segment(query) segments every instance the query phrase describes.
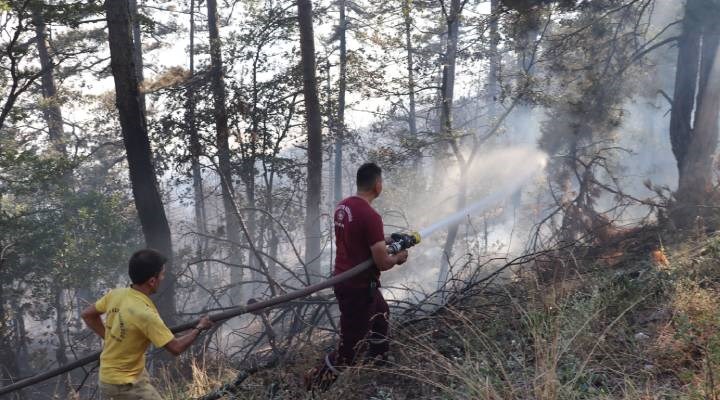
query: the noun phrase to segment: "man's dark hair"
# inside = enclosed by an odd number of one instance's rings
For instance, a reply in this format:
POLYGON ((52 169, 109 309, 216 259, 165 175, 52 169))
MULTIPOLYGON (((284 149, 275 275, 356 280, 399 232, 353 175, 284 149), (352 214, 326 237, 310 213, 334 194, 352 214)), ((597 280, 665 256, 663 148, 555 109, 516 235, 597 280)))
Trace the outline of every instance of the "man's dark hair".
POLYGON ((374 186, 377 181, 382 175, 382 169, 376 164, 371 162, 361 165, 357 171, 356 181, 357 187, 359 191, 367 191, 372 190, 374 186))
POLYGON ((153 277, 157 277, 160 273, 167 260, 167 258, 159 252, 153 249, 144 249, 137 251, 130 257, 129 264, 129 275, 133 284, 143 284, 153 277))

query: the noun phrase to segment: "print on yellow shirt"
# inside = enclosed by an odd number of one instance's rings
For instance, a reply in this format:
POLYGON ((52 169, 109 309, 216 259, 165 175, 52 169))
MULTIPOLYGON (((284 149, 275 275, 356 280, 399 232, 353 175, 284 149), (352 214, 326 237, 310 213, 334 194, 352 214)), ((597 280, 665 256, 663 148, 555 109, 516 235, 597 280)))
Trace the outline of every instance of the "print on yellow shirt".
POLYGON ((150 342, 158 348, 163 347, 174 338, 172 333, 161 319, 157 310, 151 299, 141 292, 131 288, 121 288, 112 290, 96 302, 95 307, 98 311, 105 314, 105 339, 100 359, 99 377, 101 382, 111 384, 123 384, 135 382, 140 376, 144 369, 145 359, 145 353, 150 342))

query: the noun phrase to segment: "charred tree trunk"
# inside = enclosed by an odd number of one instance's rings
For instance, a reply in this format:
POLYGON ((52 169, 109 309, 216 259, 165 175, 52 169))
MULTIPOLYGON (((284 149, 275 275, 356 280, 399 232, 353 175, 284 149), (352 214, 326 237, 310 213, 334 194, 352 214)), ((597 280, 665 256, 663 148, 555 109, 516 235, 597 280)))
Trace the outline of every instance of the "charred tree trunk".
MULTIPOLYGON (((262 235, 257 233, 257 217, 256 213, 253 209, 257 207, 256 200, 256 190, 254 170, 254 156, 251 156, 251 162, 247 163, 244 169, 246 191, 246 197, 248 210, 247 219, 247 230, 250 235, 255 235, 255 237, 248 238, 248 240, 255 240, 257 244, 257 249, 262 249, 262 235)), ((264 278, 262 274, 258 273, 255 269, 260 269, 263 264, 258 258, 258 255, 250 249, 248 252, 248 263, 253 269, 251 273, 252 278, 251 291, 251 295, 254 296, 260 286, 258 282, 262 282, 264 278)))
MULTIPOLYGON (((218 166, 221 179, 223 205, 226 223, 227 238, 231 242, 230 255, 230 263, 237 265, 241 264, 241 254, 238 248, 239 238, 239 222, 233 212, 232 199, 237 200, 232 177, 232 171, 230 159, 228 118, 226 104, 225 86, 222 62, 221 43, 219 33, 217 5, 217 0, 207 0, 208 27, 210 43, 211 77, 214 105, 214 113, 216 129, 216 143, 218 155, 218 166)), ((233 268, 231 274, 231 283, 235 285, 230 294, 233 299, 239 302, 241 294, 240 286, 243 279, 243 271, 239 268, 233 268)))
POLYGON ((129 0, 132 24, 133 52, 133 58, 135 63, 136 75, 138 79, 138 84, 140 88, 140 101, 143 111, 146 112, 145 96, 143 88, 144 76, 144 65, 142 57, 142 36, 137 0, 129 0))
POLYGON ((0 377, 5 381, 11 382, 17 379, 19 375, 18 366, 12 338, 14 330, 9 326, 8 322, 11 321, 6 310, 6 304, 4 294, 4 289, 2 283, 0 283, 0 357, 3 361, 2 364, 3 368, 0 368, 0 377))
MULTIPOLYGON (((530 9, 525 12, 523 18, 524 22, 523 27, 523 31, 519 33, 519 38, 520 48, 518 54, 517 66, 519 71, 516 85, 518 89, 525 87, 534 74, 535 55, 537 50, 537 37, 540 31, 541 21, 540 16, 536 10, 530 9)), ((533 105, 528 102, 524 102, 519 105, 519 111, 515 115, 515 124, 518 128, 507 137, 510 146, 524 144, 528 139, 524 132, 533 131, 532 121, 533 105)), ((520 208, 522 200, 522 186, 510 196, 507 212, 514 222, 517 216, 517 210, 520 208)), ((518 96, 524 96, 525 94, 521 92, 518 96)), ((496 28, 495 26, 497 36, 497 25, 496 28)))
POLYGON ((328 129, 331 135, 334 135, 334 150, 331 155, 329 165, 329 169, 333 171, 333 175, 329 178, 328 187, 332 187, 333 191, 328 197, 328 209, 332 210, 337 203, 336 196, 342 189, 338 192, 335 186, 339 181, 341 185, 342 183, 341 179, 337 179, 337 175, 338 171, 335 167, 338 163, 336 159, 338 155, 336 150, 340 139, 339 135, 340 135, 335 113, 335 104, 333 104, 331 69, 330 57, 329 54, 326 58, 326 69, 325 67, 326 79, 326 114, 328 129))
MULTIPOLYGON (((461 169, 460 186, 458 196, 458 210, 464 206, 466 193, 465 174, 466 167, 464 158, 460 152, 453 128, 452 111, 454 96, 455 69, 456 65, 461 8, 460 0, 451 0, 451 6, 446 17, 447 29, 447 43, 443 70, 440 127, 441 140, 451 146, 461 169)), ((459 224, 449 228, 442 254, 440 271, 438 279, 438 287, 443 286, 448 277, 450 260, 457 235, 459 224)))
MULTIPOLYGON (((41 84, 43 100, 42 106, 43 116, 48 127, 49 140, 58 156, 63 157, 67 156, 65 147, 62 111, 59 102, 54 74, 54 66, 48 41, 48 30, 42 12, 44 2, 40 1, 32 6, 32 17, 36 35, 36 43, 42 72, 41 79, 41 84)), ((56 286, 53 290, 55 296, 54 307, 56 312, 55 329, 55 335, 58 341, 58 345, 55 351, 56 361, 61 365, 68 363, 67 354, 67 342, 64 328, 67 323, 63 300, 63 289, 56 286)), ((64 174, 62 179, 65 190, 72 190, 72 174, 69 172, 64 174)), ((67 211, 63 205, 63 212, 67 211)))
MULTIPOLYGON (((448 281, 450 277, 450 264, 454 245, 456 241, 458 232, 461 224, 455 224, 449 228, 443 248, 440 271, 438 279, 438 289, 441 289, 448 281)), ((467 186, 466 182, 467 176, 467 169, 463 166, 461 166, 461 171, 459 188, 457 202, 457 209, 461 210, 466 206, 467 186)))
MULTIPOLYGON (((65 144, 64 125, 62 111, 57 93, 57 89, 55 81, 54 65, 48 40, 48 29, 42 13, 44 4, 42 1, 32 5, 32 14, 33 24, 35 25, 36 41, 41 68, 41 85, 43 101, 41 107, 43 112, 43 116, 48 128, 48 137, 53 149, 57 156, 64 157, 68 156, 65 144)), ((72 191, 73 186, 73 180, 72 171, 66 170, 62 177, 62 188, 67 191, 72 191)))
POLYGON ((408 125, 409 133, 416 147, 414 150, 414 158, 413 163, 416 171, 418 170, 421 156, 418 141, 415 91, 416 91, 414 54, 414 48, 412 44, 412 19, 411 15, 412 5, 411 0, 405 0, 403 4, 403 15, 406 57, 406 62, 408 78, 408 125))
POLYGON ((347 26, 346 13, 346 0, 340 0, 339 33, 339 41, 340 73, 338 85, 338 102, 337 119, 335 122, 336 134, 335 149, 334 182, 334 199, 336 203, 342 201, 342 177, 343 155, 343 146, 345 138, 345 125, 344 121, 345 101, 347 79, 347 60, 346 37, 347 26))
MULTIPOLYGON (((269 258, 266 263, 267 273, 274 281, 276 277, 276 271, 278 267, 275 262, 278 253, 279 243, 279 239, 274 221, 271 217, 274 211, 275 202, 273 196, 273 191, 275 176, 275 170, 268 171, 264 159, 263 162, 263 177, 265 185, 264 190, 264 200, 266 212, 262 218, 264 229, 268 236, 267 240, 269 249, 269 258)), ((273 154, 277 154, 278 145, 278 141, 274 146, 273 154)), ((293 113, 290 112, 288 123, 293 113)))
POLYGON ((57 95, 57 89, 54 77, 54 66, 48 43, 48 30, 42 12, 43 1, 33 5, 32 12, 34 26, 35 24, 36 41, 42 73, 41 78, 41 82, 43 101, 42 108, 43 116, 48 126, 49 138, 55 151, 60 155, 65 155, 65 150, 63 128, 63 120, 62 113, 57 95))
POLYGON ((701 94, 698 100, 697 110, 695 114, 695 124, 682 168, 683 173, 680 178, 677 194, 679 213, 681 217, 681 225, 686 227, 694 222, 693 217, 702 216, 707 214, 704 206, 712 206, 717 196, 713 194, 714 187, 712 168, 718 140, 718 121, 720 109, 720 61, 720 54, 718 50, 717 40, 710 40, 706 37, 703 41, 703 67, 707 64, 710 68, 709 76, 705 78, 705 86, 701 87, 701 94))
MULTIPOLYGON (((156 249, 166 255, 171 260, 173 255, 170 230, 159 191, 152 159, 151 149, 146 126, 145 116, 141 104, 138 79, 132 51, 133 47, 131 27, 131 15, 128 0, 106 0, 104 6, 107 17, 111 58, 111 66, 115 82, 116 100, 127 158, 134 199, 147 246, 156 249)), ((166 272, 167 278, 157 303, 160 313, 169 325, 174 322, 175 310, 175 278, 172 271, 172 262, 168 261, 166 272)))
MULTIPOLYGON (((262 46, 257 46, 253 63, 252 76, 252 103, 251 116, 250 139, 247 144, 246 159, 243 160, 241 175, 245 184, 246 199, 248 207, 247 222, 247 227, 249 235, 248 240, 253 240, 259 245, 255 248, 261 249, 263 245, 262 232, 257 233, 257 215, 254 209, 257 207, 256 200, 256 186, 255 177, 259 140, 261 136, 261 124, 262 120, 259 107, 260 97, 260 90, 258 84, 258 70, 261 66, 261 62, 262 46)), ((252 283, 251 286, 251 295, 254 297, 264 278, 257 270, 264 264, 258 257, 252 249, 248 249, 248 262, 251 268, 252 283)))
POLYGON ((30 356, 28 346, 28 341, 29 337, 24 319, 24 311, 20 300, 23 300, 18 296, 13 296, 9 302, 12 310, 14 310, 12 314, 13 327, 15 340, 14 345, 15 359, 17 363, 17 369, 25 374, 31 372, 32 368, 30 364, 30 356))
POLYGON ((311 0, 297 0, 300 34, 300 44, 303 79, 303 86, 308 142, 307 186, 305 230, 305 262, 312 282, 318 282, 322 275, 320 269, 321 232, 320 226, 321 178, 322 168, 322 126, 317 84, 313 24, 313 13, 311 0))
MULTIPOLYGON (((186 111, 185 118, 189 141, 189 145, 191 156, 191 166, 193 182, 194 200, 194 210, 195 222, 199 233, 204 236, 207 232, 207 219, 206 215, 204 194, 202 173, 200 163, 200 158, 202 154, 202 149, 196 123, 196 110, 195 87, 191 82, 186 89, 186 111)), ((195 61, 194 59, 195 19, 195 0, 191 0, 190 7, 190 25, 189 66, 190 80, 193 81, 195 61)), ((207 239, 203 237, 198 240, 197 257, 202 259, 207 243, 207 239)), ((205 263, 198 264, 200 278, 202 282, 206 282, 206 267, 205 263)))
POLYGON ((269 249, 269 254, 272 258, 268 263, 268 273, 272 279, 277 279, 277 270, 278 268, 273 259, 277 259, 279 247, 279 238, 275 227, 274 226, 270 228, 269 249))
POLYGON ((458 38, 459 32, 460 0, 451 0, 451 8, 447 17, 447 42, 446 51, 444 55, 444 61, 441 91, 441 103, 440 126, 441 140, 448 142, 454 142, 454 135, 452 123, 452 110, 454 98, 454 88, 458 38))
POLYGON ((68 360, 66 353, 67 351, 67 344, 65 336, 64 328, 66 325, 66 318, 63 295, 64 289, 57 287, 54 290, 54 306, 56 314, 55 329, 55 334, 58 340, 58 346, 55 351, 56 359, 60 366, 67 364, 68 360))
POLYGON ((488 108, 488 119, 491 121, 495 119, 497 112, 497 103, 499 96, 499 78, 501 58, 498 49, 500 38, 498 31, 499 7, 499 0, 491 0, 491 10, 489 26, 490 42, 490 62, 488 74, 488 81, 487 86, 486 101, 488 108))
POLYGON ((690 11, 699 4, 701 0, 688 0, 686 7, 686 13, 683 23, 683 31, 678 41, 678 59, 676 71, 674 92, 670 123, 670 136, 673 153, 676 159, 679 173, 682 177, 684 173, 684 163, 692 133, 692 115, 695 104, 697 78, 699 69, 700 51, 701 27, 695 15, 690 11))
POLYGON ((694 224, 696 217, 706 217, 709 212, 708 205, 712 205, 714 199, 712 166, 718 138, 718 114, 720 110, 720 68, 717 57, 720 29, 711 17, 713 10, 707 8, 702 0, 689 0, 686 5, 683 23, 683 31, 678 42, 678 58, 670 126, 670 134, 673 152, 676 158, 679 174, 678 189, 675 195, 677 201, 671 215, 676 225, 682 228, 688 228, 694 224))

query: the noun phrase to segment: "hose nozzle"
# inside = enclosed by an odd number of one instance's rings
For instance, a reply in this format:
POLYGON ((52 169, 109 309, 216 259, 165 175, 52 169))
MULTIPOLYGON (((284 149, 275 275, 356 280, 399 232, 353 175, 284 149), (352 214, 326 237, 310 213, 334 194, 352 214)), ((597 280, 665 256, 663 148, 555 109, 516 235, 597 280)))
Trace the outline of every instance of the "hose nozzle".
POLYGON ((401 251, 409 248, 421 242, 421 238, 419 232, 409 232, 407 233, 395 233, 391 234, 392 243, 388 244, 388 252, 391 254, 396 254, 401 251))

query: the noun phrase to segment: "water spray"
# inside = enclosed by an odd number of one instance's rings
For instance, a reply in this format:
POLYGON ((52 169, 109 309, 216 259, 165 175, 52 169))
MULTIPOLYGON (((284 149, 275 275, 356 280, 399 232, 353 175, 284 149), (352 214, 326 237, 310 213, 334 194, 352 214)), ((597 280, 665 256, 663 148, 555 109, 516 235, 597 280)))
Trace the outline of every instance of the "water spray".
POLYGON ((505 182, 490 194, 460 210, 445 217, 418 232, 414 232, 402 234, 392 234, 398 236, 391 236, 393 242, 387 247, 392 254, 420 243, 421 238, 426 238, 430 235, 440 230, 460 223, 467 218, 487 210, 509 197, 518 190, 531 178, 546 165, 547 159, 546 155, 540 152, 532 150, 520 149, 523 163, 510 170, 513 176, 499 178, 505 182))
POLYGON ((465 208, 450 215, 417 232, 401 233, 392 233, 391 238, 392 242, 387 246, 389 254, 395 254, 402 250, 412 247, 420 243, 422 238, 426 238, 432 234, 444 228, 448 228, 461 222, 465 219, 471 216, 486 210, 513 194, 521 186, 517 181, 502 187, 498 190, 465 208))
POLYGON ((446 217, 419 231, 420 237, 426 237, 441 229, 450 227, 462 222, 464 219, 477 214, 495 206, 503 200, 509 197, 519 189, 527 178, 519 182, 514 182, 504 185, 498 190, 461 210, 454 213, 446 217))

